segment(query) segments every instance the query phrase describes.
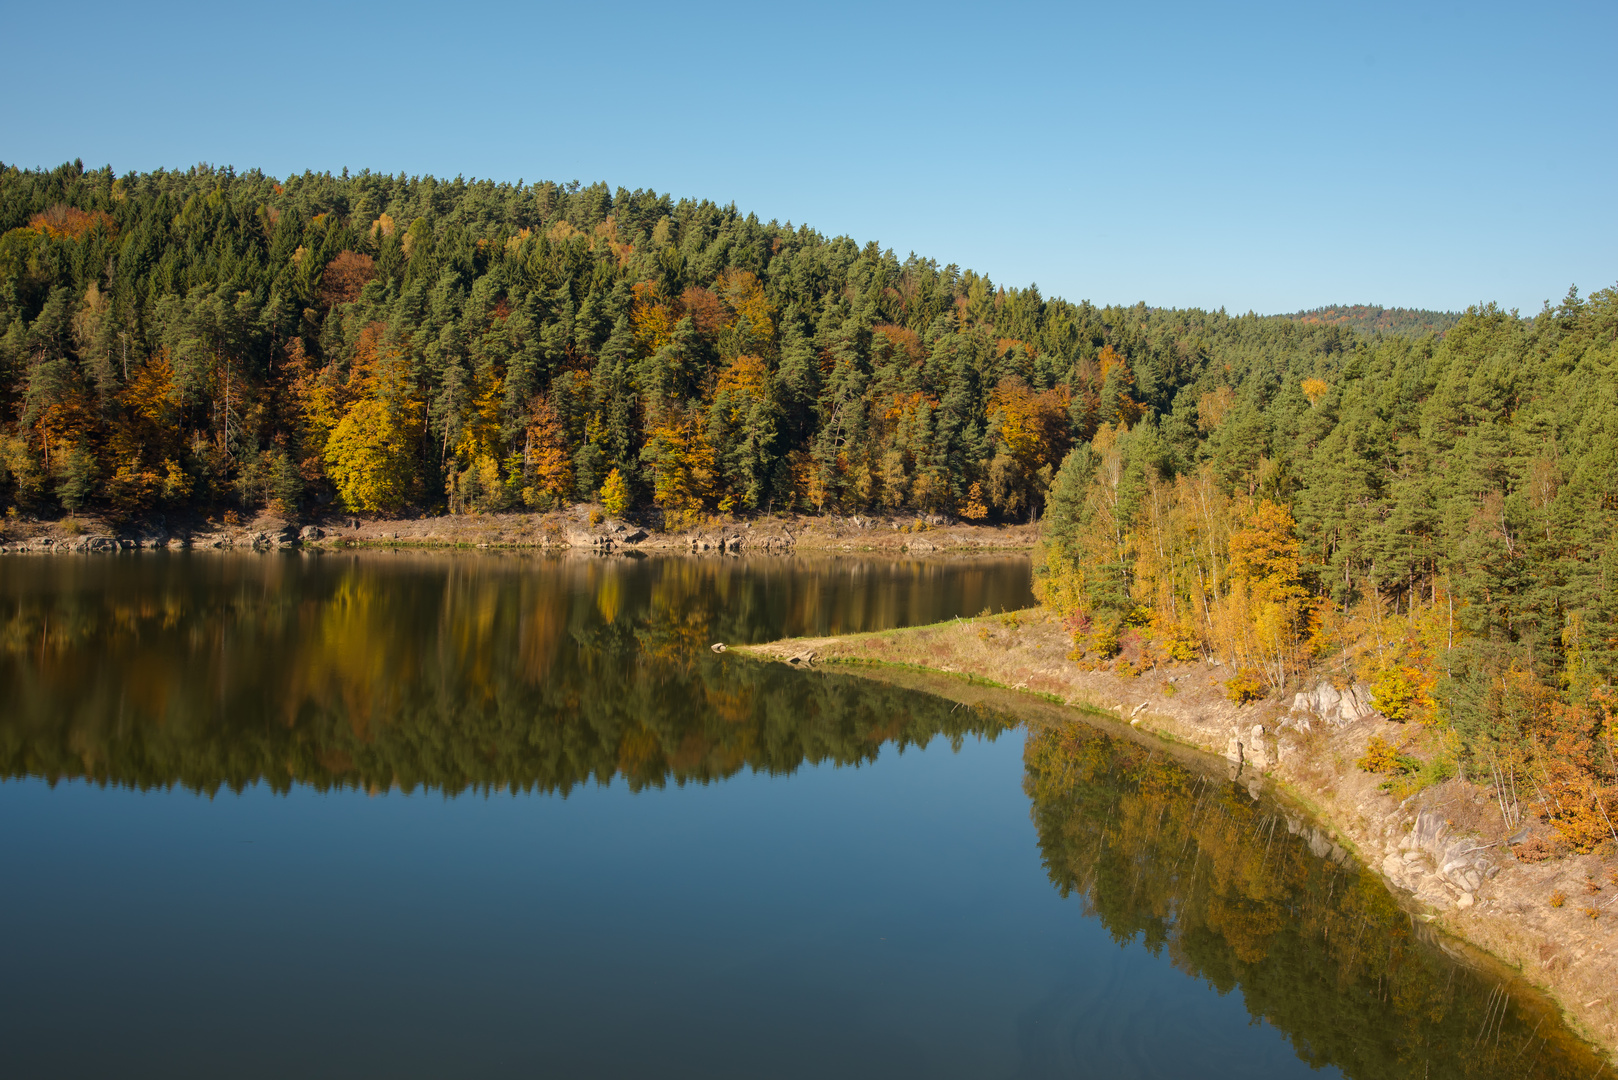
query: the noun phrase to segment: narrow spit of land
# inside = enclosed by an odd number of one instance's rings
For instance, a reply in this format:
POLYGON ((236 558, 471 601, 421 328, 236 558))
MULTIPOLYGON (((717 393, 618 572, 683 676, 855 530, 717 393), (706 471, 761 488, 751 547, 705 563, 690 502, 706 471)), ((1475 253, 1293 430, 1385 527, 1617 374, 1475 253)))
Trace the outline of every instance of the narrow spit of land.
POLYGON ((1329 830, 1329 837, 1382 877, 1414 914, 1513 967, 1556 998, 1577 1030, 1618 1057, 1618 861, 1587 854, 1526 863, 1512 853, 1523 836, 1508 837, 1484 790, 1459 778, 1399 799, 1381 790, 1378 777, 1354 766, 1375 734, 1397 741, 1399 726, 1373 713, 1348 721, 1316 718, 1301 725, 1293 702, 1267 701, 1238 706, 1225 698, 1223 682, 1230 674, 1215 663, 1178 663, 1131 678, 1083 669, 1069 658, 1070 637, 1054 617, 1038 608, 905 629, 834 637, 790 639, 731 650, 760 659, 804 666, 835 664, 876 679, 908 685, 972 705, 988 693, 1021 692, 1046 724, 1064 713, 1069 722, 1112 724, 1224 757, 1238 781, 1268 785, 1305 808, 1329 830))

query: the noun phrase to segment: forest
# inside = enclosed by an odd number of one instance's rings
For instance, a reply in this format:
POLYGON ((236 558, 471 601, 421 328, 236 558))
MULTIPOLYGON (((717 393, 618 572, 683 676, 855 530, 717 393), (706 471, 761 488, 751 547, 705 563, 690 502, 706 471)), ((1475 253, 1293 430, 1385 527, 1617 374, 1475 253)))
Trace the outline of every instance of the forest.
POLYGON ((970 520, 1025 520, 1037 513, 1064 454, 1109 423, 1161 422, 1189 459, 1196 451, 1194 398, 1208 386, 1240 383, 1245 372, 1222 372, 1231 355, 1268 351, 1329 360, 1359 340, 1336 323, 1175 311, 1046 300, 1036 288, 1002 288, 974 272, 740 214, 735 208, 607 187, 357 175, 273 177, 208 168, 121 176, 71 165, 47 172, 0 166, 0 499, 19 514, 98 513, 117 520, 185 508, 211 514, 340 506, 361 513, 539 510, 602 497, 672 528, 718 512, 883 510, 961 515, 970 520))
POLYGON ((1510 834, 1536 819, 1550 824, 1554 843, 1521 852, 1589 851, 1618 844, 1618 758, 1615 754, 1618 546, 1618 291, 1608 288, 1583 299, 1576 291, 1528 319, 1488 304, 1467 310, 1444 335, 1353 337, 1255 322, 1248 336, 1225 335, 1165 412, 1110 416, 1065 459, 1052 484, 1043 528, 1048 554, 1037 583, 1042 599, 1065 614, 1075 638, 1074 660, 1128 675, 1155 664, 1213 656, 1228 666, 1227 694, 1236 702, 1281 697, 1321 678, 1366 684, 1379 713, 1406 726, 1399 742, 1377 738, 1359 767, 1387 775, 1384 787, 1402 796, 1457 774, 1485 786, 1510 834))
POLYGON ((328 507, 375 514, 543 511, 583 500, 673 530, 722 514, 892 512, 1045 523, 1038 592, 1073 628, 1076 660, 1128 675, 1154 664, 1218 657, 1237 701, 1284 694, 1312 672, 1370 684, 1379 711, 1408 725, 1409 740, 1375 747, 1364 763, 1401 791, 1458 774, 1488 784, 1509 828, 1538 816, 1573 850, 1618 841, 1618 760, 1614 751, 1618 486, 1618 290, 1568 295, 1529 317, 1483 303, 1461 314, 1346 306, 1278 316, 1067 302, 932 260, 645 190, 360 174, 273 176, 207 167, 121 176, 73 163, 50 171, 0 167, 0 494, 8 516, 93 512, 115 522, 165 513, 294 515, 328 507))

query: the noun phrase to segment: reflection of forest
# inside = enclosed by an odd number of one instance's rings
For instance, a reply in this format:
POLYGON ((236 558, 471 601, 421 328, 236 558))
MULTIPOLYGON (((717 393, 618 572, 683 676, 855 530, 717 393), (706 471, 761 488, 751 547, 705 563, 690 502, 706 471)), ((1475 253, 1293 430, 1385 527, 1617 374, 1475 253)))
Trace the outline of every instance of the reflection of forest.
POLYGON ((188 557, 8 562, 0 579, 0 671, 8 693, 0 709, 0 768, 6 776, 82 777, 143 787, 176 784, 207 791, 249 783, 429 787, 449 792, 494 787, 566 791, 578 782, 621 775, 633 786, 723 777, 746 767, 784 772, 807 762, 868 760, 884 741, 908 742, 983 729, 984 722, 930 699, 839 677, 813 676, 711 654, 708 644, 929 622, 957 612, 1027 604, 1026 559, 934 563, 696 560, 558 560, 395 556, 218 558, 188 557))
MULTIPOLYGON (((622 776, 632 787, 717 779, 748 768, 785 773, 806 763, 870 761, 882 746, 1005 731, 1008 719, 878 682, 715 656, 707 645, 930 622, 954 611, 1017 606, 1027 594, 1025 560, 957 565, 654 560, 578 561, 368 556, 31 561, 0 565, 0 774, 213 791, 263 781, 275 786, 567 791, 576 784, 622 776)), ((1157 751, 1077 725, 1028 737, 1025 782, 1046 865, 1062 894, 1076 893, 1119 942, 1136 938, 1223 993, 1239 987, 1249 1010, 1286 1033, 1304 1060, 1358 1077, 1589 1077, 1599 1063, 1542 1004, 1448 958, 1372 878, 1313 853, 1298 821, 1157 751)))
POLYGON ((1316 1066, 1334 1065, 1352 1078, 1502 1077, 1591 1078, 1601 1059, 1569 1033, 1551 1007, 1487 974, 1454 962, 1373 876, 1312 852, 1307 825, 1267 802, 1253 800, 1244 789, 1191 770, 1163 752, 1078 726, 1032 735, 1026 745, 1026 784, 1048 874, 1065 896, 1076 891, 1117 941, 1141 940, 1154 954, 1165 949, 1177 967, 1224 993, 1240 987, 1248 1010, 1287 1034, 1302 1059, 1316 1066))

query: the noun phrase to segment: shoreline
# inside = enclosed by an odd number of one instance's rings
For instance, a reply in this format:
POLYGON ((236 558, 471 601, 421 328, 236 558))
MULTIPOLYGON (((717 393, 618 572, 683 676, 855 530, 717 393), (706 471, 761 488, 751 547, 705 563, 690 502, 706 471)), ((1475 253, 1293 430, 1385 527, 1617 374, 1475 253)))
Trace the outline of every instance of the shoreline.
POLYGON ((1527 864, 1511 855, 1497 815, 1478 787, 1456 778, 1424 789, 1401 801, 1379 789, 1380 779, 1354 766, 1373 734, 1396 738, 1400 726, 1373 713, 1350 720, 1316 718, 1300 726, 1298 714, 1273 700, 1238 706, 1226 700, 1217 682, 1229 673, 1202 661, 1178 663, 1131 678, 1082 669, 1067 659, 1067 635, 1047 612, 1035 608, 905 629, 730 647, 747 658, 804 667, 833 665, 863 677, 916 689, 970 705, 997 696, 1005 707, 1049 723, 1088 723, 1115 735, 1183 748, 1203 760, 1223 759, 1233 782, 1245 782, 1256 799, 1263 788, 1313 817, 1329 857, 1350 856, 1379 878, 1412 915, 1515 974, 1556 1003, 1569 1027, 1618 1062, 1618 934, 1613 857, 1570 855, 1527 864), (1586 881, 1597 881, 1603 888, 1586 898, 1586 881), (1593 918, 1583 913, 1592 905, 1610 905, 1593 918), (1565 893, 1564 905, 1549 899, 1565 893))
POLYGON ((189 519, 170 521, 163 519, 120 525, 94 519, 0 523, 0 554, 93 553, 142 550, 231 549, 273 550, 291 548, 321 550, 368 548, 463 549, 515 549, 602 554, 653 553, 702 554, 787 554, 791 553, 911 555, 1030 552, 1037 541, 1038 525, 975 525, 916 515, 758 515, 742 518, 719 515, 685 529, 663 533, 634 518, 609 518, 594 507, 582 504, 559 512, 395 518, 326 514, 295 521, 263 514, 250 522, 189 519))

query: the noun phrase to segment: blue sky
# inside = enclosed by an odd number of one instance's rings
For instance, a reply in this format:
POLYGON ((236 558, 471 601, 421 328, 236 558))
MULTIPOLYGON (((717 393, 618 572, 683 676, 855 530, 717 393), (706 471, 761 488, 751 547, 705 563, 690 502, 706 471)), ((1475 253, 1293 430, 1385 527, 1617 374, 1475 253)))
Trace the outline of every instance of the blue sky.
POLYGON ((343 169, 607 183, 702 198, 953 263, 1066 298, 1279 312, 1341 301, 1455 309, 1489 299, 1530 312, 1576 283, 1584 293, 1618 283, 1618 217, 1612 211, 1618 151, 1617 5, 891 4, 339 5, 77 4, 70 8, 8 3, 8 79, 0 119, 0 161, 45 167, 75 158, 123 171, 209 162, 276 173, 343 169))

